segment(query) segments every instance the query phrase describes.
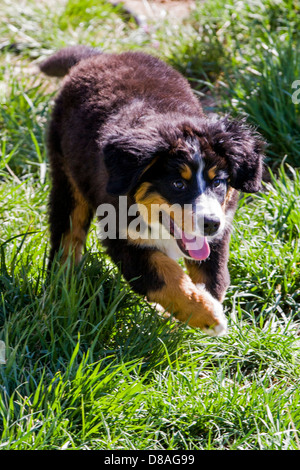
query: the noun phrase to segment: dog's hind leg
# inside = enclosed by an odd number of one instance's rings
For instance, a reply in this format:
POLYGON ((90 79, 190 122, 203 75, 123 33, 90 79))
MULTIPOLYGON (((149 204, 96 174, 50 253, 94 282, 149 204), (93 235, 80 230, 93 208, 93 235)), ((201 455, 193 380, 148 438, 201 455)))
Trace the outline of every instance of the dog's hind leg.
POLYGON ((70 177, 66 174, 62 168, 52 168, 52 187, 50 195, 49 210, 49 216, 51 240, 50 265, 54 258, 55 254, 62 250, 62 255, 61 262, 65 262, 68 256, 71 255, 76 265, 81 260, 82 250, 86 237, 93 215, 93 211, 70 177))

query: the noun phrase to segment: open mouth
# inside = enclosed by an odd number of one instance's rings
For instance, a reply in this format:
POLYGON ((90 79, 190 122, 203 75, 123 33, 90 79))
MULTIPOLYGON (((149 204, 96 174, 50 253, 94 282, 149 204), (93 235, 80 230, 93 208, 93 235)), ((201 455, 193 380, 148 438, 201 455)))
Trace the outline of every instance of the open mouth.
POLYGON ((193 235, 187 234, 177 226, 170 217, 170 228, 169 226, 170 233, 176 241, 178 246, 184 255, 195 260, 203 260, 207 259, 210 253, 210 249, 209 245, 205 236, 193 235))

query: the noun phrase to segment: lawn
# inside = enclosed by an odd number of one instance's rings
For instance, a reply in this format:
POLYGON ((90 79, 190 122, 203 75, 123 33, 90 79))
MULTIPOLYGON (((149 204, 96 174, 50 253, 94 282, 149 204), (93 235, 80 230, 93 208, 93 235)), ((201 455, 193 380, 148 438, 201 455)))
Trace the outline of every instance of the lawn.
POLYGON ((0 450, 100 449, 117 450, 287 450, 300 449, 300 170, 300 112, 295 81, 300 80, 300 1, 276 0, 242 2, 234 0, 209 0, 198 2, 188 17, 171 21, 168 16, 148 20, 147 27, 124 15, 123 9, 99 0, 45 2, 0 0, 0 136, 0 450), (231 284, 224 303, 229 325, 229 335, 213 339, 199 331, 161 319, 147 302, 133 293, 98 244, 96 222, 89 235, 83 261, 79 267, 64 270, 55 265, 49 275, 46 270, 49 239, 47 220, 47 199, 51 183, 44 141, 45 128, 59 81, 42 76, 37 70, 37 62, 61 47, 78 43, 101 47, 106 51, 144 50, 162 58, 186 75, 207 112, 247 117, 268 141, 264 189, 258 195, 241 197, 232 232, 230 263, 231 284))

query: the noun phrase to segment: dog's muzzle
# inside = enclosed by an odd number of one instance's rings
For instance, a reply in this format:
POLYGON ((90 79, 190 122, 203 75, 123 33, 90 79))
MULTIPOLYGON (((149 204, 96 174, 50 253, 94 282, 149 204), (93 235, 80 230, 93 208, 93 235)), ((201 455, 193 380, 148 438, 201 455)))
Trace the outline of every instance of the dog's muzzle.
POLYGON ((186 233, 176 225, 172 218, 170 221, 170 225, 169 229, 170 233, 174 238, 176 240, 177 244, 185 257, 191 258, 195 260, 202 261, 208 258, 210 253, 210 249, 209 245, 205 236, 199 235, 194 235, 186 233))

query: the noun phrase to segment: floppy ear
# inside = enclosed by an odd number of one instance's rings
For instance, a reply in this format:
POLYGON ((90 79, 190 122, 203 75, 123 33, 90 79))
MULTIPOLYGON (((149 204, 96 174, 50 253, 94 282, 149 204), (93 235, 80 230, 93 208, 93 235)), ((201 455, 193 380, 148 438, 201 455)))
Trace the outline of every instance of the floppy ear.
POLYGON ((263 152, 265 147, 265 143, 259 134, 254 131, 251 127, 246 125, 245 121, 230 120, 226 117, 220 121, 222 126, 222 130, 219 135, 215 135, 215 143, 214 147, 216 152, 227 160, 230 174, 230 185, 234 188, 243 192, 252 193, 259 191, 261 187, 262 174, 263 168, 263 152))
POLYGON ((103 150, 105 162, 109 175, 108 183, 106 189, 108 193, 115 195, 127 194, 135 186, 142 175, 155 159, 157 153, 164 150, 166 143, 157 136, 147 136, 144 132, 140 133, 134 130, 124 135, 115 135, 110 137, 104 146, 103 150))

